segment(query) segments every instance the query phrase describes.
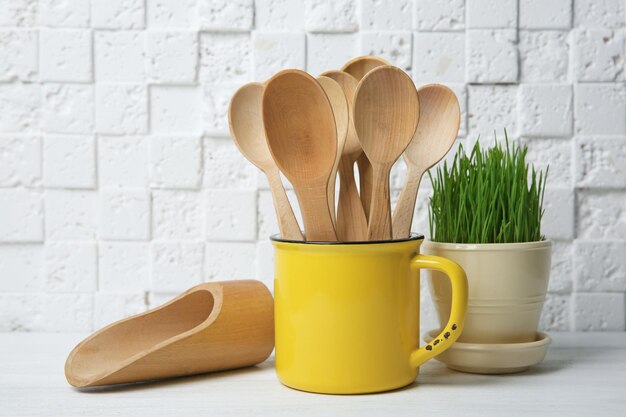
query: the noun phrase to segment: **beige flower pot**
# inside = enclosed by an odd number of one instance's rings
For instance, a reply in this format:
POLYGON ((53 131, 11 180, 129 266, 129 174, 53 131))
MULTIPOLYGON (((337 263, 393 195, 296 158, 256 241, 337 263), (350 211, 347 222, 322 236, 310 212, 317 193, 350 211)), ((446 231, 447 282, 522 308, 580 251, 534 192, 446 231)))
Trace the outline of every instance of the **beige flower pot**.
MULTIPOLYGON (((425 253, 445 257, 459 264, 466 272, 469 288, 468 308, 464 330, 458 341, 466 343, 519 343, 535 341, 539 321, 547 290, 550 271, 551 241, 504 244, 461 244, 441 243, 426 241, 423 245, 425 253)), ((451 290, 448 281, 441 273, 432 271, 429 279, 430 289, 437 311, 440 323, 447 323, 450 307, 451 290)))

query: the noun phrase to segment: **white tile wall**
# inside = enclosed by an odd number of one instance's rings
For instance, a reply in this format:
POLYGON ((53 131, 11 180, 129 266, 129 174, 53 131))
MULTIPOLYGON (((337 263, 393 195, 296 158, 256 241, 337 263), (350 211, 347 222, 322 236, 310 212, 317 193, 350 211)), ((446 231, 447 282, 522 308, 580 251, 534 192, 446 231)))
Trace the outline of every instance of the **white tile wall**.
MULTIPOLYGON (((529 145, 529 158, 540 167, 551 166, 544 232, 555 241, 551 281, 541 326, 550 330, 625 330, 626 254, 626 95, 625 4, 623 0, 400 0, 389 2, 360 0, 10 0, 0 10, 0 331, 87 331, 159 303, 190 286, 206 280, 256 278, 272 287, 272 249, 267 237, 278 230, 266 180, 240 154, 228 138, 227 107, 233 91, 246 81, 262 81, 285 67, 305 69, 315 75, 360 54, 376 54, 409 71, 417 83, 443 82, 458 94, 463 112, 459 143, 491 142, 493 131, 507 128, 511 137, 529 145)), ((426 209, 429 183, 426 178, 418 199, 415 229, 427 233, 426 209)), ((423 326, 432 326, 435 319, 431 302, 424 302, 423 326)), ((393 187, 400 186, 404 170, 400 165, 394 172, 393 187)))

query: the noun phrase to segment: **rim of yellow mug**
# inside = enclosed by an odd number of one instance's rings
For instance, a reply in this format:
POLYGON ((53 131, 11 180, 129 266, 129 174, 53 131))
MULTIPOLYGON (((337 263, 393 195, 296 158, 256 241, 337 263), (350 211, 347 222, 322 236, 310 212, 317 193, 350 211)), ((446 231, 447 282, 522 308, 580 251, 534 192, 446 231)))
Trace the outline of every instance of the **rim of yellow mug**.
POLYGON ((412 241, 423 240, 425 236, 420 234, 415 233, 411 233, 409 237, 400 239, 388 240, 355 241, 300 241, 296 240, 282 239, 279 234, 277 234, 270 236, 270 240, 275 242, 288 243, 304 244, 315 245, 360 245, 377 244, 396 243, 412 241))

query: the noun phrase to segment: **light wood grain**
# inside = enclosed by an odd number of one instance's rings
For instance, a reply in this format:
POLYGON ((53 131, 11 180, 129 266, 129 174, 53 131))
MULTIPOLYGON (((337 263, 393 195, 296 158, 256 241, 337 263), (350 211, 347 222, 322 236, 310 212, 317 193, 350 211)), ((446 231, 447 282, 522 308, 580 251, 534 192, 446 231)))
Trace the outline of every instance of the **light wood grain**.
POLYGON ((262 104, 263 121, 268 145, 275 162, 294 187, 301 210, 307 241, 336 241, 336 234, 329 207, 327 189, 337 150, 337 130, 330 102, 320 84, 308 74, 299 70, 283 70, 266 82, 262 104))
POLYGON ((281 181, 279 171, 268 148, 263 127, 262 112, 262 100, 264 85, 259 83, 250 83, 241 87, 232 97, 229 107, 229 125, 232 139, 240 151, 247 159, 261 170, 267 177, 274 204, 281 237, 285 239, 303 241, 304 238, 286 194, 284 187, 281 181))
POLYGON ((88 387, 159 379, 249 366, 265 361, 272 351, 274 344, 273 315, 273 299, 267 288, 259 281, 242 280, 207 283, 196 286, 173 300, 155 309, 114 323, 91 335, 76 346, 66 361, 65 374, 69 383, 76 387, 88 387))
POLYGON ((368 239, 373 240, 388 240, 392 238, 392 231, 389 186, 389 174, 394 163, 405 150, 415 133, 419 118, 419 100, 414 84, 408 75, 398 68, 391 66, 381 66, 368 73, 360 82, 355 94, 353 113, 354 124, 360 143, 374 169, 374 182, 371 207, 368 222, 368 239))
POLYGON ((367 240, 367 220, 354 178, 354 163, 363 153, 361 146, 355 131, 352 119, 352 111, 354 95, 358 84, 357 80, 349 74, 341 71, 327 71, 322 74, 335 80, 342 88, 348 103, 349 117, 347 137, 341 158, 339 168, 340 187, 336 229, 339 240, 344 241, 362 241, 367 240))
POLYGON ((408 237, 411 231, 411 227, 419 185, 423 174, 443 158, 449 151, 457 136, 460 124, 460 109, 457 97, 448 87, 438 84, 428 84, 417 90, 420 104, 420 119, 415 135, 404 153, 404 158, 408 168, 406 180, 393 214, 393 239, 399 239, 408 237))
MULTIPOLYGON (((366 154, 362 153, 357 159, 357 163, 359 171, 360 196, 366 218, 368 220, 371 203, 373 183, 373 171, 372 166, 366 154)), ((353 76, 358 82, 369 72, 375 68, 386 65, 391 65, 385 59, 372 56, 360 56, 348 61, 340 70, 353 76)))
POLYGON ((336 81, 331 78, 324 76, 320 76, 316 79, 322 87, 328 98, 334 115, 337 133, 337 145, 336 154, 328 185, 328 194, 329 208, 331 212, 331 216, 336 228, 336 212, 335 191, 337 172, 346 141, 349 123, 349 116, 347 100, 341 87, 336 81))

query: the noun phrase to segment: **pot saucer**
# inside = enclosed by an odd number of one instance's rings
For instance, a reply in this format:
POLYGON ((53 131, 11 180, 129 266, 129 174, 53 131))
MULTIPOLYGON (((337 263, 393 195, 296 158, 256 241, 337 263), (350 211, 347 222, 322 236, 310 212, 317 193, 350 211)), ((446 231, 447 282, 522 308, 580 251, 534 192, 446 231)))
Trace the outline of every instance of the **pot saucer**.
MULTIPOLYGON (((521 372, 543 361, 550 343, 551 339, 546 333, 538 332, 535 341, 523 343, 497 344, 485 344, 456 342, 446 351, 435 358, 451 369, 463 372, 482 374, 504 374, 521 372)), ((439 330, 431 330, 424 335, 424 341, 430 343, 437 334, 439 330)))

